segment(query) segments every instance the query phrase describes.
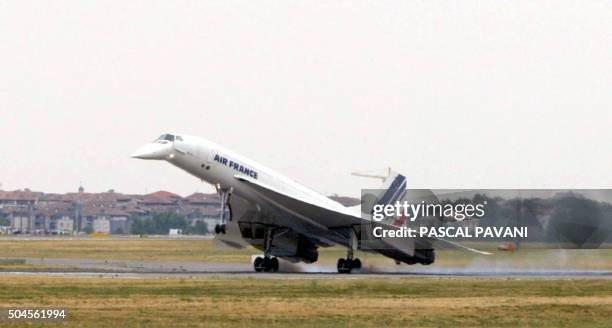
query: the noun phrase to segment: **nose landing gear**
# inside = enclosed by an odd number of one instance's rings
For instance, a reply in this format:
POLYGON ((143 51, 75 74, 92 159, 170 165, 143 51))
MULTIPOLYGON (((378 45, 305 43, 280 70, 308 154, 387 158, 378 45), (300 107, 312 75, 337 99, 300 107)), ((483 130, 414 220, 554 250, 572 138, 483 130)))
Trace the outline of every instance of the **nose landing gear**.
POLYGON ((231 207, 229 201, 233 188, 225 188, 220 186, 222 185, 218 184, 215 187, 220 198, 220 202, 221 206, 219 222, 221 223, 215 225, 215 234, 226 234, 226 213, 225 209, 227 208, 229 211, 230 220, 232 215, 231 211, 231 207))
POLYGON ((219 233, 225 234, 226 232, 226 225, 224 224, 216 224, 215 227, 215 234, 221 234, 219 233))

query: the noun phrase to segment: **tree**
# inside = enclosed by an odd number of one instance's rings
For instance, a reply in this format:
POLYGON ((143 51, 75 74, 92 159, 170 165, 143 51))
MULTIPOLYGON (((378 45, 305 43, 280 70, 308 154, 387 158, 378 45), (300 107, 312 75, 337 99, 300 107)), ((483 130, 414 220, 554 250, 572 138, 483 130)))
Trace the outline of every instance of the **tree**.
POLYGON ((575 247, 582 248, 598 248, 607 237, 609 232, 600 227, 605 226, 606 216, 606 208, 596 201, 586 198, 580 194, 568 193, 555 196, 552 212, 548 224, 548 229, 547 234, 550 240, 559 242, 563 244, 567 243, 575 247))
POLYGON ((203 235, 208 233, 208 226, 206 222, 202 221, 197 221, 194 226, 192 226, 188 227, 187 232, 189 234, 194 234, 203 235))
POLYGON ((181 229, 187 232, 188 226, 185 216, 174 213, 156 213, 151 219, 143 218, 135 218, 132 222, 132 233, 137 234, 168 234, 170 229, 181 229))
POLYGON ((152 234, 153 232, 153 226, 150 222, 153 220, 148 220, 145 218, 134 218, 132 221, 131 227, 132 233, 141 235, 144 234, 152 234))

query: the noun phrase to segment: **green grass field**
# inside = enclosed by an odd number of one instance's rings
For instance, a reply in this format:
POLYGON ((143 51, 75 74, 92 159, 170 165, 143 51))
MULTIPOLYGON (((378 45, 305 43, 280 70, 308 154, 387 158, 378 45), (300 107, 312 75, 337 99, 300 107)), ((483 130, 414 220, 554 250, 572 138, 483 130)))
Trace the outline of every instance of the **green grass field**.
MULTIPOLYGON (((377 327, 381 325, 424 327, 612 327, 612 283, 608 280, 551 280, 404 278, 379 279, 346 277, 335 279, 257 279, 249 278, 139 279, 0 276, 0 302, 3 307, 66 307, 69 311, 69 319, 56 324, 75 327, 132 326, 257 326, 328 327, 334 326, 377 327)), ((0 325, 13 327, 43 325, 38 323, 9 323, 0 321, 0 325)))

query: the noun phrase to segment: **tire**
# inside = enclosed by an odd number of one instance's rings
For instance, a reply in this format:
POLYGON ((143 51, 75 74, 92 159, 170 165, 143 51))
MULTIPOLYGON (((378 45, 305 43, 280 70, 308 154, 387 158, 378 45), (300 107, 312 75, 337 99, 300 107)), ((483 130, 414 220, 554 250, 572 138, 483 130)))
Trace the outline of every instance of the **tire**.
POLYGON ((414 265, 418 263, 417 257, 415 256, 411 257, 408 257, 405 262, 406 264, 410 265, 414 265))
POLYGON ((351 271, 351 269, 352 261, 347 259, 342 258, 338 260, 337 265, 338 273, 344 274, 352 272, 351 271))
POLYGON ((272 266, 271 259, 267 257, 264 257, 263 260, 263 264, 262 262, 264 269, 265 272, 269 272, 272 271, 272 266))
POLYGON ((353 260, 352 264, 352 268, 358 270, 362 268, 362 264, 360 260, 360 259, 357 258, 353 260))
POLYGON ((279 262, 277 258, 272 258, 270 262, 271 264, 271 271, 273 272, 277 272, 279 268, 279 262))
POLYGON ((263 258, 257 256, 254 262, 254 268, 256 272, 261 272, 263 269, 262 264, 263 258))
POLYGON ((337 260, 337 267, 338 273, 343 273, 345 265, 345 259, 341 258, 337 260))

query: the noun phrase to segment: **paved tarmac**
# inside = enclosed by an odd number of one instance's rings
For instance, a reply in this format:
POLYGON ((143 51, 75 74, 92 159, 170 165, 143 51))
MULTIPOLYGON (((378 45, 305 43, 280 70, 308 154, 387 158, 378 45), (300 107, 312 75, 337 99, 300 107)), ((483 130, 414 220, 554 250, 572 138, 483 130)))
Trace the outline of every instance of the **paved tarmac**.
POLYGON ((569 278, 595 278, 612 279, 612 271, 598 270, 565 270, 494 268, 477 268, 473 267, 457 268, 415 265, 411 266, 405 265, 371 266, 364 262, 364 268, 349 275, 337 273, 335 267, 330 265, 308 264, 297 264, 281 261, 279 273, 254 273, 251 263, 231 263, 150 261, 84 259, 25 258, 27 264, 45 267, 50 269, 15 271, 0 271, 2 275, 12 274, 27 275, 56 275, 69 277, 88 276, 142 278, 165 277, 229 277, 227 276, 281 279, 312 278, 327 278, 370 277, 374 278, 391 277, 490 277, 509 278, 531 277, 556 279, 569 278))

